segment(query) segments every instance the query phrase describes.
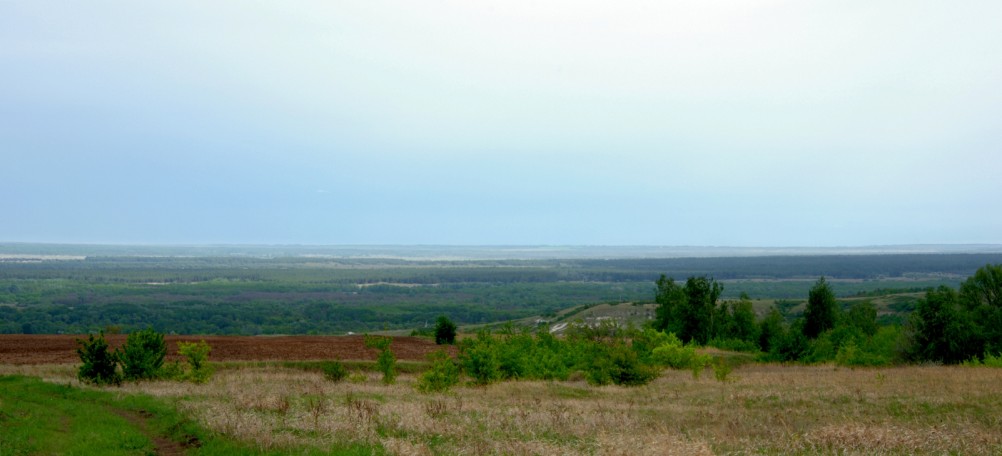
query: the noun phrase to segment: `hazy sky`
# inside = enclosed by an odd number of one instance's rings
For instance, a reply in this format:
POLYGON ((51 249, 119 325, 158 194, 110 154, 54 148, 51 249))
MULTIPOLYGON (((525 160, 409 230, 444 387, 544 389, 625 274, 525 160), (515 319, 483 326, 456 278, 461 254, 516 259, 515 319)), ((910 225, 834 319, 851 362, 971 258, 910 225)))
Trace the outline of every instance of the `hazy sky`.
POLYGON ((0 241, 154 243, 458 244, 605 244, 817 246, 929 243, 1002 243, 1002 1, 756 1, 752 0, 566 1, 103 1, 0 0, 0 241))

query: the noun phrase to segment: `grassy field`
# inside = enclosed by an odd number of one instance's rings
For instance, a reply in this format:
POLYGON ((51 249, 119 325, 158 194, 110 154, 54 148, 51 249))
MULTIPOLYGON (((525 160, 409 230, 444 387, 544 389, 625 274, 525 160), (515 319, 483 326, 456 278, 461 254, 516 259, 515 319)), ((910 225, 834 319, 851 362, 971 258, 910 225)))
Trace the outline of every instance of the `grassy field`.
MULTIPOLYGON (((318 373, 280 367, 233 364, 221 369, 207 385, 162 382, 131 384, 102 393, 114 397, 151 397, 172 406, 211 433, 251 445, 256 451, 299 454, 336 448, 360 454, 748 454, 999 454, 1002 450, 1002 395, 1002 369, 921 366, 855 370, 825 366, 789 366, 749 364, 736 368, 725 382, 717 381, 709 370, 697 379, 689 371, 666 371, 660 379, 644 387, 590 387, 583 381, 553 382, 507 382, 479 388, 462 387, 443 395, 415 394, 413 374, 403 374, 396 385, 383 386, 374 372, 356 372, 352 382, 330 383, 318 373)), ((41 377, 61 388, 76 384, 71 365, 51 366, 0 366, 0 374, 26 374, 41 377)), ((8 397, 3 395, 4 420, 15 420, 8 397)), ((71 394, 99 394, 86 387, 71 394)))

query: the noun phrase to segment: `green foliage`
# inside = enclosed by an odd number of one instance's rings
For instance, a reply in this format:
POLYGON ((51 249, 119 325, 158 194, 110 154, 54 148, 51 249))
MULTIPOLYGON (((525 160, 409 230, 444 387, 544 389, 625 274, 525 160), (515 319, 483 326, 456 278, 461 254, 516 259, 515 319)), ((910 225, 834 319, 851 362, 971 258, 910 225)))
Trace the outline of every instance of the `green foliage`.
POLYGON ((1002 265, 985 265, 977 270, 974 275, 961 284, 959 296, 961 305, 969 316, 972 326, 968 328, 970 345, 969 350, 978 354, 1002 351, 1002 265))
POLYGON ((761 351, 757 340, 752 339, 752 341, 735 338, 724 339, 718 338, 714 338, 707 343, 707 346, 714 347, 724 350, 742 352, 757 353, 761 351))
MULTIPOLYGON (((129 333, 151 325, 161 331, 182 334, 336 334, 352 331, 415 328, 445 313, 456 323, 487 323, 550 314, 562 308, 622 300, 636 302, 650 299, 650 279, 662 271, 679 278, 713 274, 719 279, 767 278, 780 280, 731 282, 720 298, 736 298, 742 291, 758 296, 780 299, 803 298, 811 284, 788 278, 825 274, 831 278, 875 279, 843 285, 849 294, 872 289, 958 286, 961 281, 939 273, 968 274, 987 263, 1000 263, 1001 254, 831 256, 809 257, 628 259, 617 260, 421 261, 273 256, 266 258, 219 256, 219 251, 203 249, 195 254, 135 257, 133 251, 158 251, 157 247, 100 248, 106 253, 73 262, 5 263, 0 272, 0 333, 51 333, 84 334, 114 325, 129 333), (903 271, 928 275, 926 279, 901 279, 903 271)), ((5 252, 37 248, 56 251, 75 247, 7 245, 5 252)), ((985 330, 1002 326, 984 323, 985 330)), ((732 336, 716 333, 711 338, 732 336)))
POLYGON ((326 380, 336 383, 340 382, 347 378, 349 374, 348 370, 340 361, 328 361, 330 362, 325 362, 321 365, 321 369, 326 380))
POLYGON ((713 370, 715 379, 722 383, 733 381, 730 375, 733 370, 733 366, 725 359, 721 357, 716 359, 711 365, 713 370))
POLYGON ((987 352, 982 360, 977 357, 973 357, 970 359, 963 362, 963 365, 967 367, 979 367, 1002 368, 1002 353, 995 355, 987 352))
POLYGON ((686 369, 690 367, 696 357, 695 347, 691 346, 686 346, 672 333, 668 333, 665 340, 652 350, 652 361, 657 364, 675 369, 686 369))
POLYGON ((178 341, 178 353, 184 357, 188 365, 188 370, 184 376, 183 379, 196 383, 205 383, 210 379, 213 373, 213 369, 207 362, 211 347, 203 340, 194 343, 178 341))
POLYGON ((867 300, 856 303, 852 305, 846 315, 846 324, 857 329, 867 336, 872 336, 878 331, 877 314, 877 310, 872 301, 867 300))
MULTIPOLYGON (((0 456, 31 455, 85 455, 120 456, 149 455, 158 453, 149 435, 189 444, 186 454, 224 456, 297 454, 302 455, 385 455, 382 447, 355 443, 334 445, 321 449, 313 447, 284 446, 280 449, 264 449, 255 442, 239 441, 222 433, 204 429, 196 422, 177 410, 175 406, 143 394, 123 394, 91 389, 85 389, 46 382, 36 378, 17 376, 0 376, 0 456), (120 414, 139 415, 144 417, 142 424, 131 422, 120 414)), ((159 448, 161 454, 171 449, 159 448)))
POLYGON ((93 334, 88 335, 88 339, 77 339, 78 348, 76 350, 83 364, 78 368, 78 377, 81 381, 101 385, 111 384, 118 385, 123 380, 117 369, 118 355, 110 350, 102 331, 96 338, 93 334))
POLYGON ((381 336, 364 335, 364 343, 366 347, 378 350, 376 365, 383 375, 382 379, 383 383, 389 385, 394 383, 397 375, 396 363, 396 359, 390 347, 392 342, 392 338, 381 336))
POLYGON ((121 348, 118 357, 122 365, 123 376, 127 380, 139 380, 156 378, 160 376, 167 350, 163 334, 157 332, 151 328, 129 333, 126 342, 121 348))
POLYGON ((803 332, 804 319, 797 319, 791 326, 776 337, 772 339, 769 352, 764 356, 764 360, 771 361, 797 361, 802 359, 810 350, 810 342, 803 332))
POLYGON ((683 287, 679 287, 673 280, 662 275, 656 283, 657 289, 655 300, 659 305, 656 311, 655 328, 659 330, 676 333, 685 343, 693 340, 703 345, 712 338, 718 330, 717 325, 723 326, 720 321, 715 321, 714 317, 720 313, 717 307, 717 301, 723 291, 723 286, 710 277, 689 277, 683 287))
POLYGON ((958 294, 952 288, 941 287, 935 290, 928 290, 925 298, 919 302, 915 311, 912 315, 913 337, 911 352, 912 357, 918 360, 928 360, 946 363, 959 363, 977 354, 973 348, 971 329, 973 324, 959 306, 958 294))
POLYGON ((771 307, 769 311, 759 324, 759 332, 758 343, 761 351, 768 353, 777 348, 786 337, 787 330, 784 317, 780 311, 775 307, 771 307))
POLYGON ((502 379, 501 366, 495 341, 488 331, 480 331, 476 338, 464 339, 460 344, 460 360, 464 372, 472 379, 472 383, 478 385, 486 385, 502 379))
POLYGON ((618 341, 610 344, 595 344, 591 346, 592 356, 586 367, 585 376, 589 383, 595 385, 604 385, 612 383, 617 385, 632 386, 644 385, 657 378, 659 371, 657 367, 642 363, 637 353, 624 343, 618 341))
POLYGON ((451 388, 459 383, 460 373, 460 369, 456 362, 452 359, 443 351, 437 351, 428 355, 428 359, 431 364, 430 368, 419 376, 415 386, 417 390, 424 393, 441 392, 447 391, 451 388))
POLYGON ((818 337, 822 333, 834 327, 838 318, 838 308, 833 291, 824 277, 821 277, 810 290, 807 304, 804 314, 804 323, 802 329, 803 333, 807 338, 812 339, 818 337))
POLYGON ((730 313, 728 320, 728 324, 722 338, 729 339, 753 342, 757 342, 759 335, 759 328, 756 322, 756 315, 751 300, 747 295, 743 293, 739 301, 731 303, 729 307, 730 313))
POLYGON ((450 345, 455 343, 457 326, 447 317, 443 315, 438 317, 435 329, 435 340, 438 345, 448 344, 450 345))

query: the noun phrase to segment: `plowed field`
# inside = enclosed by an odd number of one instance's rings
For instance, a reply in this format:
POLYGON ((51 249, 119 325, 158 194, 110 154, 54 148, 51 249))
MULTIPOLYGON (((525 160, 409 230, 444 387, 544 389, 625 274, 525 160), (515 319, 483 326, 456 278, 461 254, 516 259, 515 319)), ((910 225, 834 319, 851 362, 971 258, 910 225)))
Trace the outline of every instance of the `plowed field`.
MULTIPOLYGON (((167 335, 166 339, 168 347, 168 359, 177 359, 177 341, 193 341, 204 340, 211 346, 210 361, 327 360, 331 359, 352 360, 375 360, 376 350, 365 348, 363 336, 175 336, 167 335)), ((79 335, 0 335, 0 364, 55 364, 79 362, 76 339, 87 337, 79 335)), ((426 355, 440 348, 428 339, 409 337, 394 337, 391 348, 398 360, 424 360, 426 355)), ((120 347, 126 339, 126 335, 106 335, 108 342, 113 347, 120 347)))

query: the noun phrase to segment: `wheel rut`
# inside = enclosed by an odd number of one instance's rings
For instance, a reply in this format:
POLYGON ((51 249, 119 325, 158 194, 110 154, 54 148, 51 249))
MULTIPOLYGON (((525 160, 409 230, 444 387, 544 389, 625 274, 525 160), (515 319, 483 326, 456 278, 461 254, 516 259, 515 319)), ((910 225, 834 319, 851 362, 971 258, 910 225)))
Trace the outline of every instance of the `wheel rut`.
POLYGON ((134 411, 116 408, 109 408, 110 411, 122 417, 139 430, 150 439, 153 444, 153 454, 160 456, 179 456, 187 454, 187 450, 201 446, 201 442, 197 438, 193 437, 188 438, 185 442, 178 442, 167 437, 151 431, 148 421, 155 415, 145 410, 134 411))

